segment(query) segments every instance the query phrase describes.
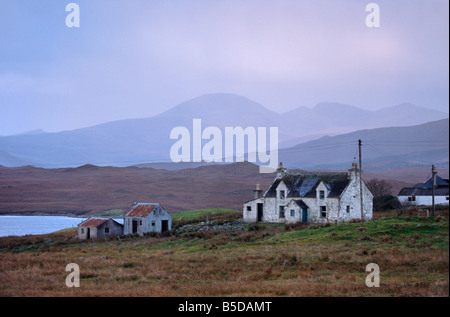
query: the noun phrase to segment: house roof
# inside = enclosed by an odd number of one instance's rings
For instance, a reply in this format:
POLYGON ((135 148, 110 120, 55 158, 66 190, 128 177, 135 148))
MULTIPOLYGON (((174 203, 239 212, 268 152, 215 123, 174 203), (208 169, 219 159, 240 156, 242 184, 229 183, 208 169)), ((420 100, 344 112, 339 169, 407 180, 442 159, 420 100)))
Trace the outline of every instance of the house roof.
MULTIPOLYGON (((442 178, 437 175, 435 177, 435 188, 442 187, 449 187, 449 180, 447 179, 442 178)), ((414 188, 432 188, 432 177, 429 177, 424 183, 420 183, 415 185, 414 188)))
POLYGON ((115 223, 120 226, 122 226, 124 225, 120 223, 111 218, 106 219, 102 218, 90 218, 79 224, 79 226, 86 227, 97 227, 101 225, 106 222, 106 221, 111 220, 115 223))
POLYGON ((80 226, 87 227, 96 227, 107 221, 109 219, 94 218, 90 218, 80 224, 80 226))
POLYGON ((285 183, 288 189, 287 197, 316 197, 316 188, 322 181, 330 191, 327 197, 339 197, 350 182, 348 177, 348 173, 334 173, 318 172, 312 173, 304 172, 299 174, 287 174, 275 180, 266 192, 264 196, 267 197, 276 197, 276 188, 281 182, 285 183))
POLYGON ((261 197, 255 198, 252 199, 244 202, 243 204, 246 204, 254 201, 263 199, 262 195, 261 197))
POLYGON ((123 216, 128 217, 145 217, 149 215, 156 207, 160 207, 160 205, 156 203, 139 203, 135 205, 123 216))
MULTIPOLYGON (((432 196, 432 188, 417 188, 411 187, 409 188, 404 188, 399 192, 398 196, 432 196)), ((435 196, 449 196, 449 188, 448 186, 446 187, 439 187, 435 188, 435 196)))
MULTIPOLYGON (((433 186, 432 177, 430 177, 423 183, 416 184, 412 187, 406 187, 401 189, 398 196, 432 196, 432 188, 433 186)), ((435 195, 440 196, 449 196, 449 182, 448 178, 442 178, 436 175, 435 182, 435 195)))
POLYGON ((293 202, 302 209, 307 209, 308 207, 304 202, 303 200, 291 200, 291 202, 293 202))

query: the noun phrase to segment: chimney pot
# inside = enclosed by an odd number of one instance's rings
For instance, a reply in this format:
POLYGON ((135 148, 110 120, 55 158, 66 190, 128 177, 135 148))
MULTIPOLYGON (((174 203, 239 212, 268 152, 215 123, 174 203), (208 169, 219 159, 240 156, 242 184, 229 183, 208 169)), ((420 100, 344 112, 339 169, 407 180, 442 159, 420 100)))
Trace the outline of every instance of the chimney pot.
POLYGON ((254 191, 254 199, 256 199, 260 197, 262 193, 262 190, 260 188, 260 184, 256 184, 256 189, 254 191))

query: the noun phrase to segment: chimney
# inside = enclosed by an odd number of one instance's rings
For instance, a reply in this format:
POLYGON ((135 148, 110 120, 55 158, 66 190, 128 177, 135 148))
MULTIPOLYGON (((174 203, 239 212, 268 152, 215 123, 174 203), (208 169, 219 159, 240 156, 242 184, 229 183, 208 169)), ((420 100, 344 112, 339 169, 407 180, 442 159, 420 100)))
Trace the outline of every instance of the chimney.
POLYGON ((262 191, 260 188, 260 184, 256 184, 256 189, 254 191, 254 199, 256 199, 260 197, 261 197, 262 191))
POLYGON ((283 165, 281 161, 279 164, 279 168, 277 170, 277 178, 281 178, 287 174, 287 169, 283 167, 283 165))
POLYGON ((348 177, 349 179, 353 179, 357 177, 358 168, 358 164, 355 162, 352 163, 352 168, 348 170, 348 177))

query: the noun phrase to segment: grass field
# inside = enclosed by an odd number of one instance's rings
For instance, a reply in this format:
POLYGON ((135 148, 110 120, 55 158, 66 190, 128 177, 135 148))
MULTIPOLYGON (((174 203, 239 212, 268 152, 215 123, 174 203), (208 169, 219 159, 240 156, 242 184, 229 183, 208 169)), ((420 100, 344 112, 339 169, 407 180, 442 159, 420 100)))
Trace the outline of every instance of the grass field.
POLYGON ((230 209, 222 209, 217 208, 213 209, 203 209, 187 211, 180 212, 173 215, 172 218, 173 221, 188 220, 198 220, 202 218, 206 219, 206 216, 211 217, 213 217, 217 215, 226 215, 235 214, 241 216, 241 211, 234 210, 230 209))
MULTIPOLYGON (((0 238, 0 296, 449 296, 449 230, 447 217, 428 218, 407 216, 383 218, 367 222, 345 223, 334 225, 287 226, 278 224, 249 224, 246 231, 231 234, 218 231, 191 234, 135 237, 131 236, 106 240, 78 241, 74 237, 76 230, 64 230, 48 235, 0 238), (68 288, 65 283, 66 275, 65 266, 70 263, 77 263, 80 268, 80 288, 68 288), (380 269, 380 288, 370 288, 365 285, 367 273, 365 269, 368 263, 377 263, 380 269)), ((174 216, 174 228, 188 222, 203 221, 207 215, 209 220, 220 222, 237 219, 240 213, 232 210, 198 210, 174 216)))

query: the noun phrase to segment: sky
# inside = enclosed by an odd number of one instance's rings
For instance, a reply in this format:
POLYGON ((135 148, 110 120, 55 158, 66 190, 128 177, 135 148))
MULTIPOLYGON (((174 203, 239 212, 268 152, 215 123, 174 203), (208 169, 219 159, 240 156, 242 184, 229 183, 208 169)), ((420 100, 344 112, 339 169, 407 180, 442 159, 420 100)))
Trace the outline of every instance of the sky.
POLYGON ((38 129, 54 132, 79 128, 121 119, 151 117, 190 99, 209 93, 233 93, 244 96, 276 112, 285 112, 302 106, 313 107, 320 102, 335 102, 353 105, 370 111, 407 102, 448 113, 449 95, 449 4, 447 0, 414 0, 374 1, 380 8, 380 26, 371 28, 366 25, 366 5, 372 1, 354 0, 75 0, 80 9, 80 27, 66 27, 66 5, 71 1, 53 0, 0 0, 0 136, 38 129))

